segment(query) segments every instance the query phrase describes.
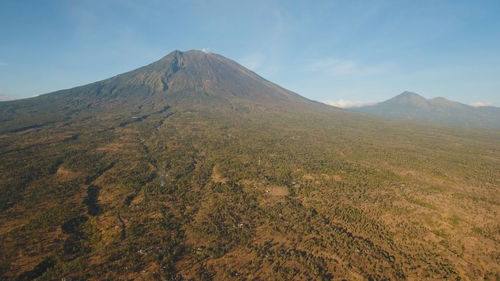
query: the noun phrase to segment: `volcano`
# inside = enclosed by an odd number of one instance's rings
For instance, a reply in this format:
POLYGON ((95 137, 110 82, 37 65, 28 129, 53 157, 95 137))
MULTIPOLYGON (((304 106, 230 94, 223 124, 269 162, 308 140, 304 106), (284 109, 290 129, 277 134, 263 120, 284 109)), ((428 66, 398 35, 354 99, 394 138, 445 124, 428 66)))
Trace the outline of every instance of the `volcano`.
POLYGON ((6 130, 21 130, 16 124, 22 123, 27 128, 44 126, 48 123, 82 117, 96 118, 103 115, 116 115, 119 120, 157 113, 170 107, 170 111, 181 110, 205 109, 220 110, 285 110, 289 111, 302 108, 325 107, 320 104, 309 100, 268 81, 233 61, 219 55, 195 50, 185 52, 175 51, 150 65, 101 81, 87 85, 44 95, 39 97, 0 104, 2 128, 6 130))

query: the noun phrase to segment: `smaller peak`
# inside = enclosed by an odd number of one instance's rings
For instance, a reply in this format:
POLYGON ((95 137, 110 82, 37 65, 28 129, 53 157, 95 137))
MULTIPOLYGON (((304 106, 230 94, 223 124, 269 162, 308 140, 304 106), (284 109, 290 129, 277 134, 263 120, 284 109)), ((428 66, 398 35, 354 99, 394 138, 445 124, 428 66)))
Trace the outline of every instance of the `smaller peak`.
POLYGON ((421 97, 420 95, 414 92, 408 91, 404 91, 404 92, 399 95, 399 96, 404 97, 421 97))
POLYGON ((404 91, 404 92, 392 98, 392 100, 406 100, 419 101, 423 101, 427 99, 418 94, 413 92, 408 91, 404 91))
POLYGON ((447 99, 443 97, 438 97, 431 99, 430 102, 431 103, 435 105, 446 106, 459 106, 460 104, 460 103, 453 101, 447 99))
POLYGON ((387 102, 391 103, 404 104, 410 104, 421 107, 425 107, 428 106, 428 102, 426 98, 421 96, 418 94, 413 92, 407 91, 404 92, 394 97, 387 101, 387 102))

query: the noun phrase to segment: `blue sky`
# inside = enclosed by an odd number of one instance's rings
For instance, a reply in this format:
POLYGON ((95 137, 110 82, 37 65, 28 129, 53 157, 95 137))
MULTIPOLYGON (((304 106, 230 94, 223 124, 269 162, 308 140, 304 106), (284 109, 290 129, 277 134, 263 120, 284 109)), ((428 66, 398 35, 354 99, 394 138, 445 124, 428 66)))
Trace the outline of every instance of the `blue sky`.
POLYGON ((173 50, 206 49, 233 59, 250 68, 265 78, 311 99, 323 101, 371 102, 385 100, 406 90, 414 91, 428 98, 440 96, 468 104, 478 102, 500 106, 500 1, 441 0, 349 1, 236 1, 185 0, 173 1, 104 0, 88 1, 37 1, 1 0, 0 5, 0 98, 13 97, 27 97, 101 80, 155 61, 173 50))

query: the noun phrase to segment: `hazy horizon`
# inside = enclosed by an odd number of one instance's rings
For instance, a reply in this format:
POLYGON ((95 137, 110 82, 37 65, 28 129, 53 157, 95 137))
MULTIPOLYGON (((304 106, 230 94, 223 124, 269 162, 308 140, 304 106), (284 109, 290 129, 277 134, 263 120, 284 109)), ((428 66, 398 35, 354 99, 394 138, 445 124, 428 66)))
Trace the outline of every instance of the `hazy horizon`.
POLYGON ((264 3, 235 3, 231 1, 181 1, 137 3, 133 1, 87 1, 80 3, 64 1, 49 1, 42 4, 35 1, 4 1, 0 19, 3 43, 0 47, 0 99, 23 98, 98 81, 148 64, 175 50, 202 49, 223 55, 238 62, 269 80, 313 100, 353 105, 384 101, 408 89, 427 98, 441 97, 471 105, 500 105, 500 60, 498 31, 500 20, 496 15, 500 8, 500 3, 495 1, 458 2, 452 1, 422 1, 415 3, 408 1, 374 1, 370 3, 353 3, 349 1, 323 1, 313 3, 272 1, 264 3))

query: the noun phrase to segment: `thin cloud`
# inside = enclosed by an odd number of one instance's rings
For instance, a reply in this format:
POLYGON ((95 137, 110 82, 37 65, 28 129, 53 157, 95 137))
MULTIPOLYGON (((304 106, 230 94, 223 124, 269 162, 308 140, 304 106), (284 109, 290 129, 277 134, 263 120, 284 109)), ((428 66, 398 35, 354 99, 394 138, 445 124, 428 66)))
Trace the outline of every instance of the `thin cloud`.
POLYGON ((259 53, 252 53, 254 54, 250 54, 238 60, 244 66, 252 70, 255 70, 262 66, 263 63, 265 59, 265 57, 263 54, 259 53))
POLYGON ((470 103, 471 106, 476 107, 491 106, 493 106, 493 103, 489 102, 484 102, 476 101, 478 102, 474 102, 470 103))
POLYGON ((351 108, 360 107, 370 105, 376 104, 374 103, 376 102, 357 101, 352 101, 341 99, 337 100, 339 101, 333 101, 329 100, 322 102, 324 103, 328 105, 329 105, 342 108, 351 108))
POLYGON ((386 72, 389 64, 365 65, 361 64, 358 62, 350 60, 339 59, 333 58, 327 58, 325 59, 317 60, 310 63, 311 64, 306 65, 305 69, 310 72, 322 72, 327 74, 327 75, 336 77, 337 76, 362 75, 375 75, 382 74, 386 72))
POLYGON ((345 60, 331 59, 324 59, 326 60, 321 60, 313 62, 306 66, 306 70, 313 72, 326 72, 330 75, 335 76, 344 75, 348 75, 354 73, 358 67, 356 63, 357 62, 345 60))

